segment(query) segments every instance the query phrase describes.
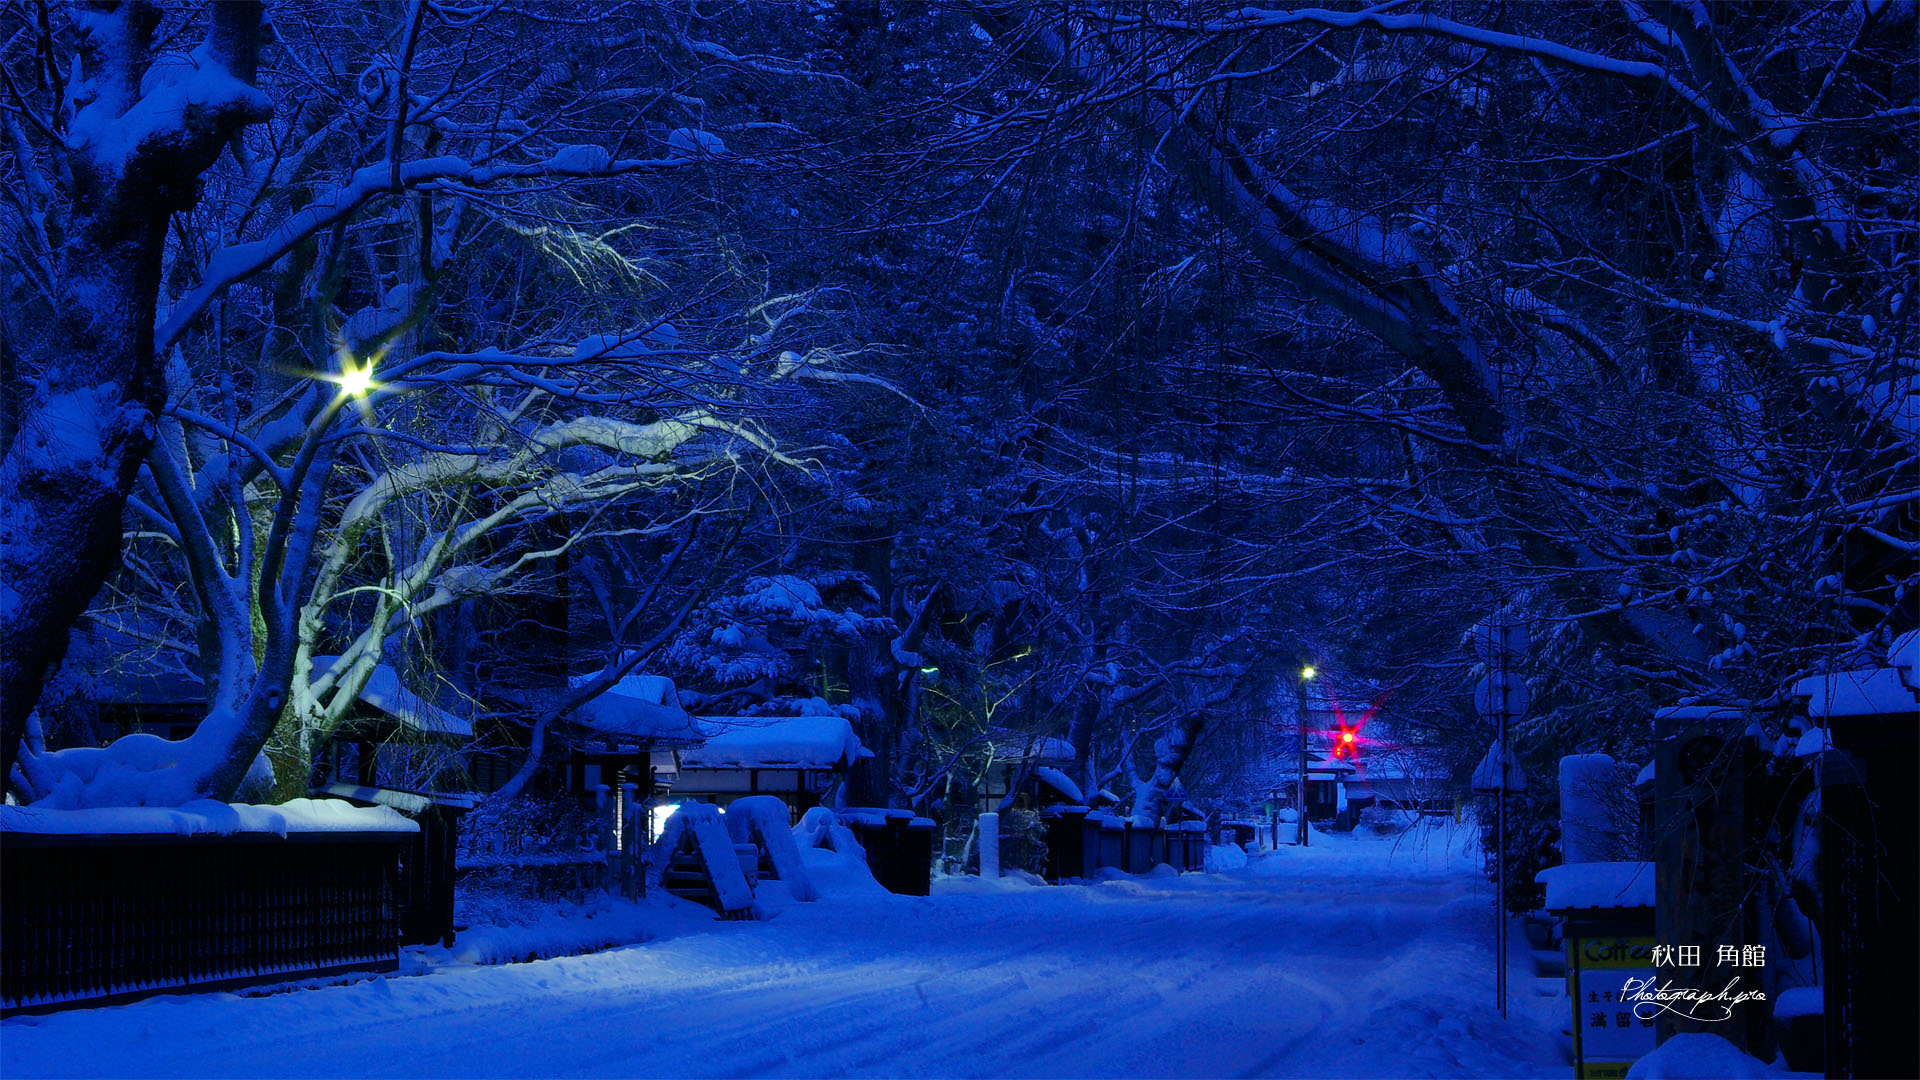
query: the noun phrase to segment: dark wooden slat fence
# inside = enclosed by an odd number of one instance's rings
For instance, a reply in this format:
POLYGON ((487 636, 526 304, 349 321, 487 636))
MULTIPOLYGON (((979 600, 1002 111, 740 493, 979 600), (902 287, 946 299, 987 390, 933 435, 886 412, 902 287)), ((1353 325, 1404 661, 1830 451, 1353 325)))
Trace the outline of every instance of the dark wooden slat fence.
POLYGON ((399 851, 413 837, 405 833, 244 834, 229 836, 130 835, 78 836, 0 833, 0 1012, 13 1013, 109 1002, 167 990, 224 988, 351 971, 391 971, 398 967, 399 919, 394 893, 399 851))
POLYGON ((1047 834, 1048 860, 1046 878, 1051 881, 1092 877, 1103 867, 1113 867, 1128 873, 1144 873, 1163 862, 1183 872, 1204 869, 1207 836, 1196 822, 1192 827, 1182 824, 1150 828, 1136 826, 1123 819, 1074 811, 1049 813, 1047 834))

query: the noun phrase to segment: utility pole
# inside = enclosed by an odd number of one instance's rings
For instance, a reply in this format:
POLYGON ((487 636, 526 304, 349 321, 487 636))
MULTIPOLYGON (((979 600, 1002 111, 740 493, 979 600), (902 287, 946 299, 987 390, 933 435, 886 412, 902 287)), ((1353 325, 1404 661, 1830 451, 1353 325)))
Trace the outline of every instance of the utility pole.
POLYGON ((1517 790, 1509 743, 1510 718, 1526 712, 1530 703, 1525 681, 1514 674, 1513 665, 1530 646, 1526 626, 1497 617, 1475 628, 1472 636, 1481 660, 1487 665, 1488 674, 1475 689, 1475 709, 1496 725, 1496 739, 1487 759, 1493 766, 1490 778, 1485 779, 1496 799, 1496 861, 1495 934, 1496 990, 1500 1016, 1507 1017, 1506 947, 1508 934, 1506 903, 1507 849, 1507 794, 1510 789, 1517 790))

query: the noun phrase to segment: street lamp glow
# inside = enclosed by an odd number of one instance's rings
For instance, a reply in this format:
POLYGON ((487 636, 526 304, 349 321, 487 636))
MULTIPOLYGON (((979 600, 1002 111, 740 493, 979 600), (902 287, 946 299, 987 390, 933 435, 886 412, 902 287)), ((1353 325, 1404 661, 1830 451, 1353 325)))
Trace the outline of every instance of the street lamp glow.
POLYGON ((371 361, 361 366, 349 360, 344 362, 338 382, 344 395, 351 397, 366 396, 373 388, 373 366, 371 361))
POLYGON ((1301 672, 1301 678, 1304 680, 1310 680, 1314 678, 1317 673, 1316 669, 1311 664, 1303 668, 1301 672))

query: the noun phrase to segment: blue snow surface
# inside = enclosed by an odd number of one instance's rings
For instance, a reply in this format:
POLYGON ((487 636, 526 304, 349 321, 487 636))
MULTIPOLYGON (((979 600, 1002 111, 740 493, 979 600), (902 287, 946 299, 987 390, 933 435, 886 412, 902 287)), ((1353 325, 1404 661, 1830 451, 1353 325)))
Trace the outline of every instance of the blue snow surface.
MULTIPOLYGON (((818 903, 770 905, 764 922, 712 923, 675 900, 632 906, 608 924, 646 942, 583 955, 508 964, 469 943, 411 954, 412 973, 256 996, 201 993, 8 1021, 0 1026, 0 1074, 12 1079, 45 1076, 307 1077, 578 1076, 1566 1077, 1564 997, 1537 983, 1523 946, 1509 954, 1514 1006, 1504 1021, 1494 1008, 1491 893, 1468 825, 1439 820, 1400 836, 1317 836, 1312 847, 1255 855, 1244 869, 1200 874, 1161 873, 1056 887, 1018 879, 938 878, 931 898, 898 897, 860 888, 825 888, 818 903)), ((565 939, 564 925, 519 931, 565 939)))

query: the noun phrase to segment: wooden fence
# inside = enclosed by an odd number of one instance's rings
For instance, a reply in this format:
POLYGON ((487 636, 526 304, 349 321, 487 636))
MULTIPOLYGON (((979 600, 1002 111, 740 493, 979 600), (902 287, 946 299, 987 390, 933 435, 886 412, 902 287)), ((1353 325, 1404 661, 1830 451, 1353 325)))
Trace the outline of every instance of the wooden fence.
POLYGON ((917 817, 909 811, 852 809, 841 813, 840 817, 865 850, 869 867, 880 884, 894 894, 928 896, 930 892, 935 826, 931 820, 917 817))
POLYGON ((45 835, 0 831, 0 1013, 43 1011, 77 1003, 103 1003, 167 990, 221 988, 354 971, 390 971, 398 967, 399 921, 395 889, 399 852, 412 836, 394 832, 207 835, 45 835))
POLYGON ((1047 879, 1056 882, 1073 878, 1092 878, 1101 868, 1110 867, 1129 873, 1144 873, 1163 863, 1181 871, 1203 870, 1208 837, 1198 822, 1146 828, 1112 816, 1071 811, 1049 815, 1047 835, 1047 879))

